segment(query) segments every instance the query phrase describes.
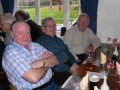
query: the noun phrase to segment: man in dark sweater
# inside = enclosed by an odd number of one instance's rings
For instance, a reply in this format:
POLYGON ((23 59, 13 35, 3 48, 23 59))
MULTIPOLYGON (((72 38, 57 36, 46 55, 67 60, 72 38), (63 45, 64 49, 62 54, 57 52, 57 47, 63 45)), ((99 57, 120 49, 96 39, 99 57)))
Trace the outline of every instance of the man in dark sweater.
POLYGON ((56 23, 54 19, 50 17, 46 17, 48 18, 43 19, 42 24, 42 28, 44 33, 45 34, 41 36, 37 41, 37 43, 38 43, 43 46, 48 50, 52 52, 57 58, 59 60, 59 64, 53 68, 52 69, 54 73, 53 79, 56 84, 61 85, 65 82, 65 81, 70 75, 70 73, 75 73, 75 71, 78 66, 76 65, 76 61, 74 57, 69 50, 67 46, 63 41, 63 40, 56 36, 56 23))

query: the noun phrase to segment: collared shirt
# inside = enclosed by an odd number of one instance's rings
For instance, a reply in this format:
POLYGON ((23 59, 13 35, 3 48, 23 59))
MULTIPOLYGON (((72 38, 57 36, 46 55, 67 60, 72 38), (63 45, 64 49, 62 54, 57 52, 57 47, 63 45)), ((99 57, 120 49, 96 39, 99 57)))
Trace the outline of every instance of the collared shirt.
POLYGON ((64 39, 64 41, 68 46, 71 52, 75 55, 76 54, 80 54, 85 53, 86 46, 87 48, 90 44, 93 45, 94 49, 95 49, 100 46, 100 39, 92 32, 93 31, 88 28, 83 32, 82 32, 78 29, 77 25, 75 25, 69 29, 65 34, 64 39))
POLYGON ((5 50, 3 57, 3 63, 2 61, 3 68, 5 71, 7 75, 8 79, 11 83, 17 87, 17 90, 30 90, 37 87, 42 85, 49 81, 50 80, 52 76, 52 72, 51 69, 48 69, 48 70, 45 76, 35 84, 33 84, 29 82, 24 79, 23 78, 22 76, 24 73, 25 72, 29 69, 31 68, 31 64, 34 60, 35 61, 39 59, 42 59, 42 55, 44 51, 48 51, 47 50, 38 44, 36 43, 31 42, 29 43, 30 51, 29 51, 22 46, 19 45, 13 42, 10 45, 9 44, 5 50))

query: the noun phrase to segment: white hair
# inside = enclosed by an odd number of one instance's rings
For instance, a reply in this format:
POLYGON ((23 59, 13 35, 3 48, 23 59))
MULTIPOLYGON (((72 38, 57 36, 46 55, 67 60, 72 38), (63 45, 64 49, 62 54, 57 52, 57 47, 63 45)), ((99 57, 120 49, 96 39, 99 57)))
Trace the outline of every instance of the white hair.
POLYGON ((9 23, 10 25, 16 20, 14 16, 10 13, 4 13, 6 14, 1 14, 1 15, 0 19, 2 23, 9 23))

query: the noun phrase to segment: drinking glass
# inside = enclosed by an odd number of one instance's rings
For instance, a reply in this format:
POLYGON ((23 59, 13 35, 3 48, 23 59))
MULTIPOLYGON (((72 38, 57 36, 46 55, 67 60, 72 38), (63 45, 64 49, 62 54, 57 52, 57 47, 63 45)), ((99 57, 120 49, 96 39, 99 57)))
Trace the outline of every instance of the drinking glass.
POLYGON ((93 69, 92 60, 87 60, 86 63, 86 68, 88 71, 92 71, 93 69))
POLYGON ((107 63, 102 63, 100 64, 102 68, 101 73, 105 74, 105 64, 107 63))
POLYGON ((90 53, 88 53, 88 57, 86 61, 86 68, 87 70, 92 71, 93 67, 93 63, 92 54, 90 53))
POLYGON ((98 88, 100 79, 98 75, 94 75, 94 74, 90 76, 89 79, 90 83, 89 84, 89 90, 94 90, 94 86, 97 86, 98 88))

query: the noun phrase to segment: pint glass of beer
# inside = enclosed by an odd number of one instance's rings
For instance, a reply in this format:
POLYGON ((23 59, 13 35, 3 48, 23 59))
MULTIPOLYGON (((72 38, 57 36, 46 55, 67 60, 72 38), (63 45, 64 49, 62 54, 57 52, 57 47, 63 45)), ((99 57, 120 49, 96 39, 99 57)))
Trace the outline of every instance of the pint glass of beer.
POLYGON ((91 75, 89 78, 89 90, 94 90, 94 86, 97 86, 98 88, 100 79, 98 75, 91 75))

